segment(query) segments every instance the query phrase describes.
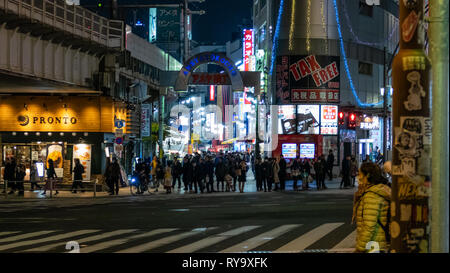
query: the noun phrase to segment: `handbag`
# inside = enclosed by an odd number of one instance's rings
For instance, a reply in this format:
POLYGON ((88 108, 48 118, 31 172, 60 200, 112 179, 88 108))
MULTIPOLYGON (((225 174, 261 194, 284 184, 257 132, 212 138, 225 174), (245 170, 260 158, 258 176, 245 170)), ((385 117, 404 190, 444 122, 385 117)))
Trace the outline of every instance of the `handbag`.
POLYGON ((308 183, 314 182, 313 181, 314 179, 313 178, 310 174, 307 179, 308 183))

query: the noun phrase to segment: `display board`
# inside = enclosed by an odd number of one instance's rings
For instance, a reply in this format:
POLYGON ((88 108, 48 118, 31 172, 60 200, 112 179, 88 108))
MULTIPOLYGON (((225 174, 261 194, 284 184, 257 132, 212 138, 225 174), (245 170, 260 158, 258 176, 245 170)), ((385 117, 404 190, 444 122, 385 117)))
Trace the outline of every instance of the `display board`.
POLYGON ((301 134, 319 134, 320 111, 320 105, 297 105, 297 132, 301 134))
POLYGON ((84 173, 82 174, 83 180, 84 181, 89 181, 91 177, 91 145, 87 144, 76 144, 75 146, 74 144, 73 161, 73 168, 75 165, 75 158, 76 158, 80 159, 80 163, 83 165, 84 169, 84 173))
POLYGON ((325 135, 337 135, 338 133, 338 106, 334 105, 321 105, 321 111, 320 130, 320 134, 325 135))
POLYGON ((300 158, 304 158, 313 159, 315 156, 315 144, 313 143, 304 143, 300 144, 300 158))
POLYGON ((282 144, 282 154, 284 158, 289 158, 291 159, 296 158, 297 154, 297 144, 293 143, 284 143, 286 144, 282 144))

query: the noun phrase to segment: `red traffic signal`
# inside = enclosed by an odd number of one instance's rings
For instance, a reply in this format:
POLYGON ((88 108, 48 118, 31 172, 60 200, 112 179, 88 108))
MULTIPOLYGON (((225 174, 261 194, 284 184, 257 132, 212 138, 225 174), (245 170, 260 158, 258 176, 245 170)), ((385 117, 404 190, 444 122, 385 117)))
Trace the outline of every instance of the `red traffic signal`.
POLYGON ((344 125, 345 123, 344 117, 344 113, 343 112, 339 112, 338 117, 338 124, 340 125, 344 125))
POLYGON ((355 128, 356 126, 356 115, 354 113, 350 113, 349 116, 348 127, 351 128, 355 128))

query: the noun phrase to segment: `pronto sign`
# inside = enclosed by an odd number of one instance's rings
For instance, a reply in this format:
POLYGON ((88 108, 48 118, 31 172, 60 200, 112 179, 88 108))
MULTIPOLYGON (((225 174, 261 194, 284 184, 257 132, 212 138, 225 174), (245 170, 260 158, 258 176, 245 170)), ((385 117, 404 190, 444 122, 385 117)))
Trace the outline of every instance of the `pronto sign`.
POLYGON ((233 91, 243 91, 244 89, 243 81, 240 73, 238 69, 233 62, 226 55, 222 53, 210 52, 204 52, 196 55, 187 60, 184 64, 178 75, 175 86, 175 91, 186 91, 189 79, 196 68, 201 65, 211 63, 221 66, 228 75, 231 81, 233 91))

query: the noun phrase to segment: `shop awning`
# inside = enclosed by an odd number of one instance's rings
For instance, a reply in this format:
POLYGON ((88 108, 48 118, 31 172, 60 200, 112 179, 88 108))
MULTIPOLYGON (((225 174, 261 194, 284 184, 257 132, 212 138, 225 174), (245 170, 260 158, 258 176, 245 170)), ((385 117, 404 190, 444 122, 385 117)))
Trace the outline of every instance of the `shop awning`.
POLYGON ((74 85, 55 82, 48 80, 24 76, 18 76, 10 74, 7 74, 0 72, 0 94, 68 94, 100 95, 102 92, 74 85))

